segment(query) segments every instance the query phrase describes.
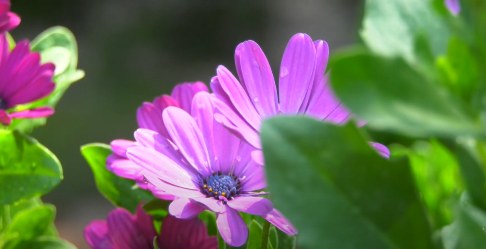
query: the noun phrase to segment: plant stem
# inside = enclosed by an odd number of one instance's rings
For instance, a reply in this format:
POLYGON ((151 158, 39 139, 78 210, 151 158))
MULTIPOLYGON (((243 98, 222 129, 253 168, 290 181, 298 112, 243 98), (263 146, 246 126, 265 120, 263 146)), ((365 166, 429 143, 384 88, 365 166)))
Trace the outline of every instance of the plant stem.
POLYGON ((262 232, 261 249, 267 249, 268 247, 269 235, 270 227, 270 223, 266 220, 265 220, 263 225, 262 232))
POLYGON ((10 211, 10 206, 8 205, 3 205, 2 212, 2 230, 6 228, 10 223, 11 222, 10 211))

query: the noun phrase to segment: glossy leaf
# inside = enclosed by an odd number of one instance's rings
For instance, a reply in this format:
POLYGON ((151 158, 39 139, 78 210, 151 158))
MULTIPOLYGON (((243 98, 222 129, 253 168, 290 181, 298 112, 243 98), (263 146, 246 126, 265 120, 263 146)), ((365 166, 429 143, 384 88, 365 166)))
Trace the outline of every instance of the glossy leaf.
POLYGON ((38 238, 31 243, 29 245, 30 248, 43 249, 77 249, 74 245, 67 241, 60 238, 59 238, 43 236, 38 238))
POLYGON ((134 180, 125 179, 118 176, 107 170, 106 165, 106 159, 112 152, 109 146, 105 144, 89 144, 81 147, 81 152, 84 157, 92 169, 97 187, 102 195, 116 206, 118 207, 122 207, 134 213, 139 203, 143 201, 147 202, 154 199, 153 195, 148 191, 138 188, 133 188, 135 184, 134 180))
POLYGON ((253 220, 250 225, 249 228, 249 235, 247 243, 247 248, 250 249, 259 249, 261 248, 262 234, 262 227, 257 221, 253 220))
POLYGON ((429 39, 430 46, 435 56, 437 56, 445 53, 450 32, 445 22, 435 11, 430 0, 367 0, 365 3, 365 13, 363 21, 363 27, 360 34, 367 46, 376 53, 387 56, 400 56, 410 62, 415 62, 417 59, 414 50, 414 43, 417 35, 422 34, 426 35, 429 39))
POLYGON ((444 228, 441 235, 445 249, 481 248, 486 248, 486 235, 483 228, 486 227, 486 214, 482 211, 475 207, 470 205, 456 205, 456 221, 452 224, 444 228))
POLYGON ((53 221, 55 216, 55 208, 51 205, 45 205, 37 207, 29 209, 17 214, 12 220, 8 227, 5 230, 3 235, 6 243, 2 248, 6 249, 15 248, 23 248, 20 245, 28 244, 37 237, 45 234, 50 225, 53 221))
POLYGON ((375 56, 363 51, 354 52, 346 54, 342 53, 334 63, 331 75, 332 86, 337 95, 351 111, 367 122, 367 126, 380 131, 394 132, 413 137, 426 137, 430 136, 453 137, 465 134, 485 135, 484 129, 461 100, 454 96, 444 87, 439 84, 430 82, 400 59, 391 59, 375 56))
POLYGON ((24 199, 41 196, 49 192, 60 183, 63 178, 61 164, 54 154, 34 139, 15 131, 9 131, 5 130, 0 132, 0 205, 12 204, 17 201, 24 199))
POLYGON ((298 246, 305 248, 433 248, 429 227, 414 185, 407 160, 390 161, 380 156, 368 143, 359 132, 353 122, 341 127, 304 117, 276 117, 264 121, 261 134, 269 188, 274 205, 294 224, 299 232, 298 246))

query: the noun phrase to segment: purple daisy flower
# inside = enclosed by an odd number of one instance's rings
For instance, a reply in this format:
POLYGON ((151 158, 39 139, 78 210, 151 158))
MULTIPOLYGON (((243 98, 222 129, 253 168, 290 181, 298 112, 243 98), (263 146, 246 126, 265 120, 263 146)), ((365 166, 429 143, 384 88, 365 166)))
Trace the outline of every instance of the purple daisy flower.
POLYGON ((444 3, 449 10, 450 10, 452 14, 457 15, 459 14, 461 8, 459 0, 444 0, 444 3))
POLYGON ((202 221, 195 218, 187 220, 183 220, 177 219, 169 215, 163 219, 160 235, 157 234, 153 222, 153 218, 144 211, 139 204, 135 215, 122 208, 117 208, 108 214, 107 221, 99 220, 91 222, 85 229, 84 233, 87 243, 94 249, 123 249, 127 248, 146 249, 154 249, 153 240, 157 235, 156 244, 161 249, 217 249, 218 245, 217 238, 213 236, 208 236, 206 225, 202 221))
POLYGON ((208 210, 216 213, 218 229, 224 240, 231 246, 240 246, 245 243, 248 236, 248 228, 238 211, 261 216, 280 229, 289 234, 294 235, 298 232, 283 216, 280 212, 273 208, 271 201, 259 196, 267 194, 263 192, 254 192, 266 188, 265 176, 263 167, 252 159, 250 154, 255 149, 250 145, 234 136, 219 123, 214 121, 214 107, 210 94, 201 92, 194 97, 190 114, 178 108, 172 107, 166 108, 163 113, 163 120, 170 138, 168 139, 153 131, 145 129, 140 129, 135 132, 135 137, 139 145, 127 148, 127 155, 131 160, 145 169, 143 173, 147 180, 158 188, 177 197, 169 206, 169 213, 178 218, 185 219, 194 217, 204 210, 208 210), (171 146, 172 141, 178 149, 171 146))
POLYGON ((12 12, 10 12, 10 7, 11 5, 10 0, 0 0, 0 33, 4 33, 9 31, 13 29, 19 25, 21 20, 19 16, 12 12))
MULTIPOLYGON (((162 113, 165 108, 172 106, 182 108, 185 112, 190 112, 190 108, 194 95, 199 92, 208 92, 206 85, 200 81, 193 83, 184 83, 176 85, 172 92, 171 96, 165 95, 155 98, 152 103, 148 102, 143 103, 137 110, 137 120, 139 127, 155 131, 165 137, 169 137, 162 119, 162 113)), ((142 168, 128 159, 126 155, 127 148, 136 145, 136 142, 122 139, 118 139, 111 142, 111 146, 113 153, 107 159, 107 169, 119 176, 136 181, 139 187, 150 190, 159 198, 167 200, 172 200, 173 196, 161 191, 145 181, 142 172, 142 168)))
POLYGON ((0 34, 0 123, 4 125, 9 125, 13 118, 21 119, 22 118, 37 118, 49 116, 54 113, 54 109, 47 107, 41 107, 33 109, 20 111, 15 111, 15 107, 22 104, 30 103, 43 98, 52 93, 55 87, 55 85, 52 79, 55 68, 54 64, 50 63, 41 64, 40 54, 30 52, 30 44, 26 41, 19 42, 11 52, 9 49, 9 45, 5 34, 0 34))
MULTIPOLYGON (((307 34, 296 34, 290 40, 284 53, 280 68, 279 81, 279 92, 278 96, 274 78, 269 63, 260 47, 253 41, 242 42, 236 49, 235 56, 235 62, 240 81, 224 66, 219 66, 217 70, 217 76, 211 80, 211 87, 217 98, 214 102, 220 114, 216 114, 216 119, 238 136, 256 148, 261 149, 259 135, 262 119, 281 114, 296 115, 294 114, 307 115, 325 121, 340 124, 345 123, 354 116, 335 96, 329 84, 328 74, 325 74, 329 56, 329 48, 327 43, 321 40, 313 41, 307 34)), ((374 147, 385 157, 389 157, 389 151, 385 146, 375 143, 369 143, 374 147)), ((254 153, 255 158, 258 162, 263 163, 261 153, 254 153)), ((359 121, 359 125, 364 125, 363 121, 359 121)))

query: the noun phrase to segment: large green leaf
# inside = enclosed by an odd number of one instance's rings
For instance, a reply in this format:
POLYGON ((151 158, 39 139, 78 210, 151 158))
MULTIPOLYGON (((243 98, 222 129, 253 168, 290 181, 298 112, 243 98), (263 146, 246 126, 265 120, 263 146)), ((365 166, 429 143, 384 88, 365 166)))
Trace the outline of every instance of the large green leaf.
POLYGON ((455 249, 478 248, 486 248, 486 235, 483 228, 486 227, 486 213, 471 205, 463 204, 461 205, 456 205, 456 221, 442 230, 442 238, 445 249, 455 249))
POLYGON ((262 234, 262 226, 255 220, 253 220, 250 225, 249 228, 249 235, 247 243, 247 249, 259 249, 261 248, 262 234))
MULTIPOLYGON (((45 106, 55 107, 64 93, 72 83, 76 82, 84 77, 84 72, 77 69, 78 56, 78 52, 76 40, 73 34, 66 28, 57 26, 59 27, 53 27, 45 31, 32 41, 31 45, 31 49, 41 54, 42 63, 51 62, 56 65, 55 75, 53 79, 56 84, 56 88, 52 94, 45 98, 29 104, 18 106, 16 110, 22 110, 45 106)), ((34 127, 45 124, 47 118, 38 118, 36 119, 26 119, 14 120, 10 127, 26 132, 30 132, 34 127)))
POLYGON ((445 53, 450 32, 446 24, 442 19, 435 11, 430 0, 367 0, 365 3, 365 13, 363 23, 363 27, 360 34, 366 45, 376 53, 388 56, 400 56, 412 63, 418 61, 414 52, 414 43, 417 35, 422 34, 428 37, 430 45, 435 56, 445 53))
POLYGON ((276 117, 264 121, 261 135, 269 188, 274 205, 278 209, 294 224, 299 232, 298 245, 305 248, 432 248, 431 233, 406 160, 390 161, 380 156, 367 143, 354 125, 350 123, 344 126, 337 126, 304 117, 276 117))
POLYGON ((2 247, 3 249, 16 248, 23 248, 19 245, 24 245, 29 243, 37 237, 45 234, 48 229, 50 225, 53 221, 55 216, 55 210, 54 206, 50 205, 44 205, 28 209, 18 214, 14 217, 9 225, 5 230, 3 236, 4 241, 6 241, 5 245, 2 247))
POLYGON ((416 137, 426 137, 433 136, 452 137, 465 134, 485 134, 484 129, 461 100, 450 93, 444 86, 431 82, 407 65, 401 58, 386 58, 373 55, 363 51, 355 51, 348 53, 342 53, 334 62, 331 77, 332 86, 339 98, 358 116, 368 122, 367 126, 378 130, 395 132, 416 137))
POLYGON ((15 131, 5 131, 0 131, 0 169, 0 205, 11 204, 22 199, 37 197, 47 193, 60 183, 63 178, 61 165, 55 155, 34 139, 15 131))
POLYGON ((29 248, 44 249, 76 249, 76 247, 72 244, 62 239, 58 238, 43 236, 41 236, 29 244, 29 248))
POLYGON ((81 148, 81 152, 84 157, 92 169, 97 187, 101 194, 116 206, 125 208, 133 213, 136 209, 138 204, 143 201, 147 202, 154 199, 153 195, 148 191, 138 188, 134 188, 135 182, 132 180, 122 178, 107 170, 106 165, 106 159, 112 152, 109 146, 105 144, 97 144, 95 143, 86 145, 81 148))

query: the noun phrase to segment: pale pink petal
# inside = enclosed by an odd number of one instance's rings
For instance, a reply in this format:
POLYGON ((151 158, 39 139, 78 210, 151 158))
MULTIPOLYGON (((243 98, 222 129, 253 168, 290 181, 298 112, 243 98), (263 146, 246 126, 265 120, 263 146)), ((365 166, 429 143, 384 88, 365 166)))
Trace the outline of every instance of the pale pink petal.
POLYGON ((13 118, 21 119, 22 118, 37 118, 46 117, 54 114, 54 109, 50 107, 40 107, 35 109, 19 111, 19 112, 10 113, 10 117, 13 118))
POLYGON ((192 108, 191 112, 192 116, 196 122, 203 136, 206 147, 208 154, 211 170, 213 172, 219 171, 219 163, 217 159, 214 134, 214 107, 209 93, 205 92, 200 92, 194 96, 192 104, 192 108))
POLYGON ((206 176, 210 174, 211 170, 209 166, 209 160, 205 142, 199 128, 192 117, 186 112, 179 108, 169 107, 163 111, 163 119, 169 134, 172 139, 186 159, 199 173, 206 176))
POLYGON ((171 94, 171 95, 179 104, 180 108, 181 108, 190 114, 191 110, 192 100, 195 94, 199 92, 204 91, 208 92, 206 86, 201 82, 197 82, 195 83, 184 83, 176 85, 173 90, 171 94))
POLYGON ((276 115, 278 110, 278 100, 274 77, 272 73, 271 68, 265 55, 256 42, 252 41, 246 41, 238 46, 239 52, 241 72, 239 72, 240 80, 244 79, 246 91, 255 108, 262 117, 276 115))
MULTIPOLYGON (((168 183, 164 181, 159 178, 154 174, 148 171, 142 171, 143 175, 148 182, 153 185, 154 185, 157 190, 165 192, 167 194, 173 195, 177 197, 186 198, 195 198, 200 197, 205 195, 198 190, 183 188, 168 183)), ((153 186, 151 189, 149 184, 149 188, 153 191, 153 186)))
POLYGON ((248 169, 243 172, 238 174, 235 172, 236 175, 241 179, 242 191, 254 191, 263 189, 267 186, 265 178, 265 174, 264 167, 252 161, 251 160, 248 164, 248 169))
POLYGON ((116 155, 110 155, 107 159, 107 169, 117 175, 121 177, 133 180, 139 181, 143 181, 142 169, 141 167, 130 160, 125 158, 126 159, 120 159, 120 157, 116 155))
POLYGON ((373 142, 369 142, 370 145, 382 156, 388 159, 390 157, 390 153, 389 149, 385 146, 381 144, 373 142))
POLYGON ((451 12, 452 14, 457 15, 460 13, 461 8, 459 0, 445 0, 444 2, 446 6, 451 12))
POLYGON ((255 129, 260 129, 261 123, 261 117, 256 110, 252 102, 246 92, 231 72, 223 66, 219 66, 217 70, 218 78, 221 86, 228 95, 232 102, 232 103, 241 116, 245 119, 245 121, 255 129))
POLYGON ((12 120, 12 119, 8 113, 4 110, 1 110, 0 108, 0 123, 4 125, 10 125, 12 120))
POLYGON ((273 206, 270 200, 260 197, 237 197, 227 202, 227 205, 236 210, 246 213, 254 215, 265 216, 269 212, 273 210, 273 206))
POLYGON ((183 156, 174 147, 168 140, 168 139, 164 137, 158 133, 154 131, 145 129, 137 129, 134 135, 135 138, 140 145, 144 147, 151 148, 166 156, 171 160, 179 164, 184 165, 184 169, 191 171, 195 175, 197 175, 197 172, 192 166, 186 167, 187 166, 185 162, 183 162, 183 156))
POLYGON ((261 150, 255 150, 251 152, 251 156, 253 160, 257 163, 261 165, 264 165, 264 158, 263 154, 261 150))
POLYGON ((274 209, 268 213, 264 218, 282 231, 290 235, 296 235, 297 231, 293 226, 277 209, 274 209))
POLYGON ((224 205, 226 211, 222 213, 218 213, 217 218, 217 223, 218 229, 222 237, 226 243, 234 247, 238 247, 244 244, 248 237, 248 229, 243 219, 238 212, 227 205, 224 205))
POLYGON ((231 167, 235 164, 235 160, 241 140, 233 134, 219 122, 215 122, 214 127, 214 141, 216 153, 217 163, 219 166, 218 170, 220 170, 226 174, 230 173, 231 167))
POLYGON ((139 127, 155 131, 165 137, 168 137, 168 134, 165 128, 164 124, 162 120, 162 110, 157 108, 151 103, 143 103, 142 106, 137 109, 137 120, 139 127))
POLYGON ((200 213, 205 210, 205 208, 195 203, 189 199, 187 198, 178 198, 171 202, 170 206, 169 207, 169 213, 177 218, 184 219, 188 219, 192 218, 196 216, 200 213))
POLYGON ((309 36, 305 34, 296 34, 290 40, 284 53, 280 68, 279 81, 279 89, 280 107, 284 114, 297 114, 304 102, 306 95, 309 90, 314 77, 314 72, 316 56, 316 51, 313 42, 309 36))
MULTIPOLYGON (((199 186, 194 182, 197 177, 191 170, 187 170, 184 165, 181 165, 171 160, 166 156, 152 149, 144 147, 135 146, 128 148, 127 153, 128 158, 145 170, 150 172, 167 183, 183 188, 195 190, 199 190, 199 186)), ((157 186, 154 182, 153 184, 157 186)))
POLYGON ((194 201, 203 206, 207 209, 215 213, 224 212, 225 209, 224 208, 222 202, 213 198, 205 197, 202 197, 198 198, 193 198, 194 201))
POLYGON ((200 92, 208 92, 209 94, 209 91, 206 85, 202 82, 198 82, 200 81, 193 83, 192 86, 192 90, 194 94, 195 95, 200 92))
MULTIPOLYGON (((240 59, 241 61, 241 55, 244 45, 244 43, 240 43, 235 50, 235 57, 234 55, 236 69, 238 74, 239 78, 241 84, 245 90, 247 89, 246 86, 241 67, 240 59)), ((211 88, 213 88, 212 84, 211 83, 211 88)), ((214 88, 213 91, 214 93, 214 88)))
POLYGON ((84 232, 84 236, 89 246, 94 249, 113 249, 114 247, 111 241, 110 237, 108 233, 108 228, 106 222, 107 221, 98 220, 94 220, 96 221, 92 221, 85 229, 84 232))
MULTIPOLYGON (((213 94, 216 97, 212 97, 215 98, 227 105, 234 113, 238 113, 231 100, 222 87, 217 76, 216 76, 212 78, 210 83, 213 94)), ((242 118, 239 119, 243 120, 242 118)))
POLYGON ((117 140, 113 140, 110 144, 112 151, 119 156, 126 158, 126 152, 129 147, 137 145, 136 144, 136 142, 128 140, 122 139, 115 139, 117 140))
POLYGON ((147 183, 146 185, 148 190, 152 192, 157 198, 164 200, 173 200, 176 198, 175 196, 164 191, 158 188, 154 185, 151 183, 147 183))
MULTIPOLYGON (((328 45, 325 41, 319 40, 314 42, 314 44, 316 51, 316 61, 315 65, 314 78, 312 84, 309 86, 309 90, 306 97, 305 104, 301 106, 300 112, 303 113, 309 112, 309 108, 325 108, 325 107, 333 109, 339 104, 339 101, 332 102, 334 96, 327 96, 332 94, 328 81, 328 78, 324 78, 328 61, 329 55, 329 49, 328 45), (324 104, 322 100, 317 101, 323 97, 325 102, 324 104), (327 103, 328 100, 331 103, 327 103)), ((310 113, 313 114, 312 110, 310 113)), ((326 114, 322 114, 325 116, 326 114)))

